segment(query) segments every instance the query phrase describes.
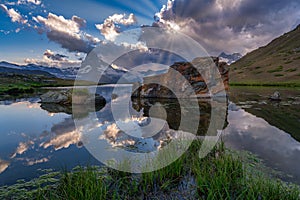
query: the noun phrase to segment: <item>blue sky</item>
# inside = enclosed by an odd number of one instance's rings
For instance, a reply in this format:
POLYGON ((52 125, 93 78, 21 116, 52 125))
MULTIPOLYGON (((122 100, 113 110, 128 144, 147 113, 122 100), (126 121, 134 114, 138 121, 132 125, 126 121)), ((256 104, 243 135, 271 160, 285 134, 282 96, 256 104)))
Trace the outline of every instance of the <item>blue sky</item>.
POLYGON ((114 41, 115 36, 121 31, 143 25, 153 25, 171 28, 175 28, 188 35, 198 42, 212 55, 216 55, 224 51, 228 53, 240 52, 244 54, 258 47, 266 44, 276 37, 296 27, 300 22, 300 4, 299 0, 284 1, 280 0, 267 0, 263 1, 257 0, 129 0, 123 1, 109 0, 14 0, 14 1, 0 0, 0 60, 23 64, 30 63, 50 65, 62 67, 78 65, 93 46, 99 45, 101 41, 109 40, 114 41))
MULTIPOLYGON (((32 17, 40 15, 46 18, 50 12, 58 16, 64 16, 65 19, 69 19, 75 15, 86 20, 86 26, 82 31, 102 39, 104 38, 96 28, 95 24, 101 24, 107 17, 116 13, 121 14, 127 14, 134 13, 137 19, 137 26, 145 24, 152 24, 154 14, 159 11, 162 6, 167 1, 157 0, 138 1, 132 0, 123 1, 109 0, 103 0, 99 1, 95 0, 83 0, 79 1, 69 0, 41 0, 41 3, 37 5, 34 3, 25 1, 21 3, 17 1, 3 1, 1 0, 0 3, 4 5, 9 9, 13 9, 21 15, 25 19, 32 22, 32 17)), ((39 32, 32 27, 16 22, 12 22, 11 17, 5 11, 0 9, 0 60, 4 60, 19 63, 23 63, 26 58, 42 59, 44 51, 47 49, 62 54, 66 54, 72 58, 74 58, 74 52, 70 53, 67 49, 61 48, 61 45, 48 39, 45 33, 40 34, 39 32)))

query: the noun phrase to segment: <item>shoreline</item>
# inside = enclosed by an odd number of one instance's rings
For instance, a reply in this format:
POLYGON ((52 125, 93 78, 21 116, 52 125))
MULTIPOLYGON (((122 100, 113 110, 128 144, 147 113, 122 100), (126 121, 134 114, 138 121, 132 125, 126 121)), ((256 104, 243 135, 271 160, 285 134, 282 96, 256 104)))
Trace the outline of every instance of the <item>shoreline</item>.
POLYGON ((288 183, 278 179, 274 176, 273 172, 269 173, 269 169, 254 155, 248 152, 227 149, 222 142, 218 144, 208 156, 200 160, 197 153, 201 142, 195 141, 184 155, 170 165, 157 171, 143 174, 131 174, 110 169, 106 167, 94 166, 81 166, 75 168, 70 172, 65 171, 55 172, 49 172, 36 179, 26 182, 21 180, 12 186, 0 186, 0 197, 4 199, 46 199, 135 199, 145 199, 146 196, 157 199, 178 199, 182 198, 195 199, 220 199, 229 198, 234 199, 238 198, 263 199, 298 199, 300 196, 300 186, 295 184, 288 183))

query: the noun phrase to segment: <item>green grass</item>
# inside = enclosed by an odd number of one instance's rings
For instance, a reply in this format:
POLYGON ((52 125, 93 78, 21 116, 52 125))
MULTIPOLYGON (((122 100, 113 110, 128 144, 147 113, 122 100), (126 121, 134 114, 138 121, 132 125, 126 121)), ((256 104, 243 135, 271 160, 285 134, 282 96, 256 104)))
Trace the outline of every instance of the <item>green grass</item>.
POLYGON ((267 71, 268 73, 272 73, 279 72, 283 71, 283 66, 278 66, 277 68, 270 70, 267 71))
MULTIPOLYGON (((34 76, 30 75, 14 75, 10 76, 2 75, 0 73, 0 94, 17 95, 24 93, 33 93, 37 88, 46 87, 54 87, 69 86, 73 86, 75 81, 71 80, 67 80, 55 78, 42 77, 38 78, 34 76)), ((85 81, 78 81, 77 85, 81 85, 83 86, 90 85, 94 85, 96 84, 91 82, 85 81)))
POLYGON ((275 77, 281 77, 285 75, 282 74, 274 74, 275 77))
POLYGON ((263 71, 254 71, 253 74, 259 74, 263 73, 263 71))
MULTIPOLYGON (((299 199, 299 189, 297 186, 289 185, 278 180, 272 179, 260 172, 253 173, 248 169, 249 167, 242 162, 240 157, 236 157, 231 154, 218 153, 218 157, 207 157, 201 162, 197 162, 198 166, 195 168, 199 194, 202 199, 279 199, 299 199)), ((255 169, 257 167, 255 163, 254 165, 255 169)))
POLYGON ((293 60, 289 60, 289 61, 284 62, 284 64, 289 64, 293 62, 293 60))
MULTIPOLYGON (((300 87, 300 81, 299 83, 297 82, 269 82, 271 83, 256 82, 252 81, 254 82, 247 81, 249 82, 230 82, 230 86, 247 86, 264 87, 300 87)), ((299 77, 300 75, 300 74, 298 75, 299 77)))
MULTIPOLYGON (((172 164, 164 168, 157 171, 143 174, 133 174, 121 172, 103 167, 78 167, 71 172, 54 173, 50 173, 32 181, 19 183, 11 186, 0 188, 0 199, 70 199, 82 200, 99 199, 145 199, 146 197, 150 199, 178 199, 183 197, 187 199, 251 199, 284 199, 286 200, 299 199, 300 195, 299 187, 294 185, 289 185, 281 181, 273 179, 263 173, 259 172, 253 173, 250 169, 250 164, 242 159, 238 153, 233 153, 225 148, 223 143, 219 144, 208 156, 203 159, 198 158, 198 151, 202 143, 196 140, 184 155, 172 164), (180 190, 179 186, 183 179, 189 176, 195 180, 193 187, 184 190, 180 190)), ((258 159, 252 159, 259 165, 258 159)), ((254 169, 258 168, 254 165, 254 169)))
POLYGON ((286 72, 293 72, 297 71, 297 68, 292 68, 285 71, 286 72))

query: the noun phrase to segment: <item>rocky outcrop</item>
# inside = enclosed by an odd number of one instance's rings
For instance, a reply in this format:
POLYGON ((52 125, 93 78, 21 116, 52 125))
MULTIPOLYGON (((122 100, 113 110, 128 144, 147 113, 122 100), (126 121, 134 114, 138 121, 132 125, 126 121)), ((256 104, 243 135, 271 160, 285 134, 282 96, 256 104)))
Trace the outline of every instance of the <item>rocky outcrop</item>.
POLYGON ((64 113, 69 114, 73 116, 73 118, 83 118, 87 116, 91 112, 100 111, 106 104, 105 98, 97 94, 95 95, 91 94, 87 89, 68 89, 66 90, 56 90, 50 91, 40 96, 41 100, 41 108, 51 113, 64 113))
POLYGON ((133 85, 133 92, 132 96, 140 98, 187 98, 193 96, 201 98, 202 97, 209 97, 216 96, 220 95, 225 96, 224 89, 228 92, 229 84, 229 76, 228 78, 229 70, 228 65, 224 62, 219 62, 219 57, 214 57, 210 58, 197 58, 190 62, 179 62, 172 65, 166 74, 158 75, 159 76, 145 77, 143 80, 143 84, 138 83, 133 85))
POLYGON ((70 90, 58 90, 56 91, 50 91, 42 95, 41 96, 41 103, 45 103, 60 104, 65 105, 72 104, 71 98, 72 100, 72 94, 70 90))
POLYGON ((56 90, 50 91, 40 96, 41 100, 41 103, 57 104, 64 105, 87 105, 94 104, 96 105, 101 104, 105 104, 106 102, 105 98, 97 94, 94 95, 89 93, 87 89, 79 89, 71 90, 73 89, 69 89, 65 90, 56 90))

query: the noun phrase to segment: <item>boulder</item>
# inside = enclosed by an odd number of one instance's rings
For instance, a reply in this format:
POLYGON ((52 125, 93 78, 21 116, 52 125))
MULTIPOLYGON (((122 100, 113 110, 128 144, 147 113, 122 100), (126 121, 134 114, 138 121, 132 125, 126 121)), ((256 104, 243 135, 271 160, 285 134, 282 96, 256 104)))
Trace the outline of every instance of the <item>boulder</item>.
POLYGON ((64 105, 83 105, 96 104, 94 105, 104 104, 104 106, 106 102, 105 98, 97 94, 94 95, 89 93, 87 89, 74 89, 76 90, 70 89, 66 89, 68 90, 56 90, 50 91, 40 96, 41 100, 41 103, 57 104, 64 105))
POLYGON ((279 92, 277 91, 275 92, 274 93, 274 94, 269 97, 269 100, 274 101, 281 101, 281 96, 279 92))
POLYGON ((41 100, 41 103, 48 103, 57 104, 68 105, 72 104, 72 90, 52 90, 54 91, 50 91, 40 96, 41 100))
POLYGON ((143 78, 143 83, 135 83, 133 87, 133 92, 132 97, 143 98, 187 98, 192 96, 199 97, 226 96, 223 89, 228 92, 229 84, 229 69, 228 65, 224 62, 219 62, 219 58, 215 57, 207 58, 197 58, 190 62, 177 62, 171 66, 167 73, 160 75, 143 78), (217 79, 222 80, 218 81, 224 84, 218 84, 217 79), (204 77, 208 78, 208 80, 204 80, 204 77), (207 90, 209 85, 210 90, 211 91, 207 90))

